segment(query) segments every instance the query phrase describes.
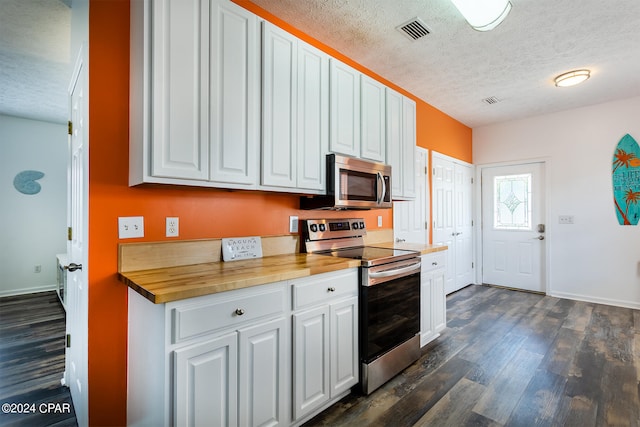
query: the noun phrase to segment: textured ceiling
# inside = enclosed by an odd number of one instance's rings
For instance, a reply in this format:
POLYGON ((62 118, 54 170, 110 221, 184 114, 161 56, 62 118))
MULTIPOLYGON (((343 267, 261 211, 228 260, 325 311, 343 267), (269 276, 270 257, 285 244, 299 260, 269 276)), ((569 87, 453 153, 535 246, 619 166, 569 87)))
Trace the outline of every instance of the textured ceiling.
POLYGON ((619 0, 614 2, 598 0, 511 0, 513 7, 506 20, 490 32, 476 32, 464 20, 449 0, 251 0, 256 4, 446 113, 467 125, 473 127, 640 95, 640 0, 619 0), (556 88, 552 81, 554 76, 574 68, 588 68, 592 70, 592 78, 581 85, 570 88, 556 88), (431 30, 430 35, 413 42, 394 28, 418 16, 431 30), (494 96, 501 102, 489 105, 481 100, 494 96))
MULTIPOLYGON (((467 125, 473 127, 640 95, 640 0, 511 0, 513 8, 505 21, 491 32, 478 32, 469 27, 449 0, 251 0, 256 4, 467 125), (572 88, 555 88, 552 81, 555 75, 576 68, 592 69, 592 78, 583 84, 572 88), (415 17, 420 17, 432 32, 418 41, 410 40, 394 28, 415 17), (481 100, 495 96, 500 102, 489 105, 481 100)), ((67 112, 66 87, 70 79, 69 36, 70 13, 69 0, 0 0, 0 113, 62 123, 66 122, 67 112)))
POLYGON ((55 0, 0 0, 0 114, 58 123, 66 123, 68 114, 67 101, 67 87, 70 81, 71 72, 70 59, 70 33, 71 11, 65 1, 55 0))

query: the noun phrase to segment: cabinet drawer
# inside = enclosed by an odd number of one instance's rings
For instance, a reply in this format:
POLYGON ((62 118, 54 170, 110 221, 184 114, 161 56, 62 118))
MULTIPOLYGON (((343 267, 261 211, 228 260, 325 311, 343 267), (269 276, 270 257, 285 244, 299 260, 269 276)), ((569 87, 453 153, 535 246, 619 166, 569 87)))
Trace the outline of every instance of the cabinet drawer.
POLYGON ((446 251, 439 251, 437 252, 430 253, 422 256, 422 261, 421 270, 424 272, 434 270, 440 268, 446 267, 446 251))
POLYGON ((239 326, 249 321, 263 317, 281 314, 285 311, 286 300, 285 287, 283 283, 281 286, 262 289, 259 287, 239 291, 230 291, 228 295, 219 294, 200 302, 173 308, 171 312, 172 318, 172 343, 177 343, 196 336, 220 330, 239 326))
POLYGON ((292 281, 293 303, 293 310, 297 310, 303 308, 312 306, 323 303, 329 300, 348 295, 357 295, 358 291, 358 273, 357 269, 351 269, 333 273, 328 273, 309 277, 292 281))

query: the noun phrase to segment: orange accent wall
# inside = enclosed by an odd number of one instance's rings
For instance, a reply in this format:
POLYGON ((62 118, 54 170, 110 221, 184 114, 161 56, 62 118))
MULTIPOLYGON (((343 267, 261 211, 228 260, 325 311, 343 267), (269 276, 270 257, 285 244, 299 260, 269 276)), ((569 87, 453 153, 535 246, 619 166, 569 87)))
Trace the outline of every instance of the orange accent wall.
MULTIPOLYGON (((172 186, 128 187, 129 29, 129 0, 90 0, 89 17, 89 243, 88 371, 89 423, 93 426, 126 424, 127 318, 127 287, 117 279, 117 218, 121 216, 144 216, 145 234, 144 239, 129 239, 124 242, 171 240, 164 237, 165 216, 180 217, 180 239, 260 235, 280 235, 288 233, 288 215, 298 215, 301 219, 313 217, 343 217, 355 215, 348 212, 324 212, 302 211, 298 209, 298 196, 285 194, 207 189, 172 186)), ((467 161, 471 161, 471 138, 469 129, 418 99, 418 144, 467 161)), ((377 228, 377 215, 383 216, 383 228, 392 228, 392 210, 373 210, 354 214, 364 217, 370 230, 377 228)), ((377 76, 327 48, 334 55, 372 76, 377 76)), ((250 2, 236 2, 265 17, 250 2)), ((380 78, 386 84, 409 96, 405 91, 380 78)), ((309 37, 297 31, 296 35, 308 41, 309 37)))

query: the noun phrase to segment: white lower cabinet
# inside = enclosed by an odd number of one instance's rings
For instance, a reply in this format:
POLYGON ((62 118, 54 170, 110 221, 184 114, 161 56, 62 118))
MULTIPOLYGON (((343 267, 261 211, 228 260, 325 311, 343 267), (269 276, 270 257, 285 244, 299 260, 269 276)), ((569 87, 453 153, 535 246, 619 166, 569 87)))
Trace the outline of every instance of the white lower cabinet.
POLYGON ((358 279, 357 268, 317 275, 293 281, 284 281, 163 304, 153 304, 133 290, 129 290, 129 315, 127 424, 143 426, 284 426, 299 424, 343 397, 358 380, 358 279))
POLYGON ((421 346, 425 345, 439 336, 441 331, 446 327, 446 301, 445 288, 446 262, 446 250, 422 255, 421 284, 421 346))
POLYGON ((359 381, 358 358, 358 295, 357 272, 355 270, 347 272, 331 273, 293 282, 293 415, 296 423, 317 413, 346 394, 359 381))

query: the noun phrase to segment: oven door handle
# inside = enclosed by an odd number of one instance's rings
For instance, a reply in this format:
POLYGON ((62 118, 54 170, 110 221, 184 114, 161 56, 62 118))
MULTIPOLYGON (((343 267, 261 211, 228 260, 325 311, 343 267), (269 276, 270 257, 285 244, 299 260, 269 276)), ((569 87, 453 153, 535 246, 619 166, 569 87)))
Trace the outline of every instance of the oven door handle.
POLYGON ((388 277, 395 276, 407 273, 412 273, 420 270, 421 261, 416 262, 407 266, 397 268, 385 270, 380 272, 369 272, 369 278, 375 279, 388 277))

